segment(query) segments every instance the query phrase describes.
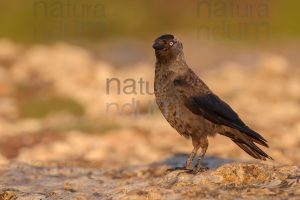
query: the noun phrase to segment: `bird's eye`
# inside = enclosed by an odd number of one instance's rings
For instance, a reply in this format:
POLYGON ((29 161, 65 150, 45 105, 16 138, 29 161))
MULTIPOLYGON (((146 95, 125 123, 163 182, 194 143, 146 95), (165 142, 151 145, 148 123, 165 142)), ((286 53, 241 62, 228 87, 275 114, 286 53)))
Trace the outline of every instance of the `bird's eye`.
POLYGON ((172 45, 175 43, 171 42, 169 44, 170 46, 174 46, 172 45))

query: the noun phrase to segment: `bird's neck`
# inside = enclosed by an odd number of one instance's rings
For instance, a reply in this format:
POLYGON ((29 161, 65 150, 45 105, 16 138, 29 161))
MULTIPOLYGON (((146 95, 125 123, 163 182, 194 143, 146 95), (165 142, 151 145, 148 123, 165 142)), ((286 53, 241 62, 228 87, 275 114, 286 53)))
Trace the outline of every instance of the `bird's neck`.
POLYGON ((159 70, 175 72, 175 73, 179 73, 184 72, 187 70, 188 70, 188 66, 185 60, 185 58, 183 52, 181 52, 175 56, 166 56, 158 58, 157 59, 156 67, 160 69, 159 70))

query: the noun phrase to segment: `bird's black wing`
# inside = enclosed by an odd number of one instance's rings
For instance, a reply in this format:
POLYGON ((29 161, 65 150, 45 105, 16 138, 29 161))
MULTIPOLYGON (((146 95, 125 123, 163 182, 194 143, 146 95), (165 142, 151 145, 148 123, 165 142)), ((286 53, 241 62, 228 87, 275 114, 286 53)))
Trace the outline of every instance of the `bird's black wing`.
MULTIPOLYGON (((266 142, 266 141, 261 135, 247 127, 246 125, 233 110, 232 108, 218 97, 212 93, 211 93, 200 96, 193 96, 186 98, 185 103, 185 104, 193 113, 202 115, 207 119, 213 122, 218 124, 227 126, 238 130, 242 132, 247 134, 247 135, 260 141, 266 142)), ((267 144, 264 145, 267 146, 267 144)))
POLYGON ((191 111, 195 114, 201 115, 208 120, 217 124, 224 125, 236 129, 250 137, 258 143, 264 146, 268 147, 267 142, 260 134, 256 132, 251 129, 240 119, 238 115, 228 104, 223 101, 216 95, 209 91, 208 87, 194 74, 193 75, 199 80, 196 83, 196 87, 191 83, 184 77, 176 77, 173 83, 176 88, 178 92, 185 96, 185 106, 191 111))
POLYGON ((268 148, 267 142, 260 134, 256 132, 251 129, 240 119, 238 115, 228 104, 221 100, 218 96, 214 95, 204 83, 191 71, 188 75, 182 76, 178 76, 174 79, 173 83, 179 95, 184 99, 184 103, 187 108, 196 115, 200 115, 211 122, 229 127, 238 130, 238 132, 221 132, 221 134, 230 138, 234 142, 241 148, 250 155, 255 158, 265 160, 266 158, 273 159, 269 156, 252 142, 255 142, 264 146, 268 148))
POLYGON ((215 95, 211 93, 201 96, 193 96, 189 97, 186 101, 186 106, 192 110, 194 112, 199 112, 211 121, 212 121, 219 124, 229 125, 228 126, 232 123, 234 123, 239 126, 245 126, 244 122, 240 119, 238 115, 233 111, 229 105, 224 102, 218 97, 215 95))

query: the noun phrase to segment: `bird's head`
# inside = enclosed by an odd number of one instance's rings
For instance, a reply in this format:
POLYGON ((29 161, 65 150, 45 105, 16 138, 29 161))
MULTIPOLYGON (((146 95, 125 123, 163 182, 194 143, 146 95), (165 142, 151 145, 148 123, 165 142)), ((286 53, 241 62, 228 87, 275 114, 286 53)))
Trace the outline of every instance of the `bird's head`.
POLYGON ((176 39, 174 35, 169 34, 165 34, 157 38, 154 42, 153 46, 152 46, 155 50, 156 57, 159 59, 169 59, 176 58, 178 55, 182 53, 182 51, 183 47, 181 42, 176 39))

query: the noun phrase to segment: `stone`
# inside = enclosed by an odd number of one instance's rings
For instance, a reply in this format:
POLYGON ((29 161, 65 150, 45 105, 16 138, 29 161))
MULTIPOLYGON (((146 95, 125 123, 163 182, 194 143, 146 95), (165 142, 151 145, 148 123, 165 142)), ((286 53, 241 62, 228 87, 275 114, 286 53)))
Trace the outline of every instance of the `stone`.
POLYGON ((171 171, 166 170, 169 167, 164 164, 126 167, 116 170, 96 168, 85 168, 73 166, 49 166, 41 164, 37 166, 20 163, 13 163, 5 168, 2 172, 2 177, 0 181, 0 193, 1 197, 13 199, 19 197, 26 199, 39 199, 49 198, 64 199, 68 198, 77 199, 100 199, 98 198, 111 199, 191 199, 226 199, 230 198, 247 199, 273 199, 275 194, 277 199, 295 198, 299 195, 300 177, 300 171, 299 167, 293 166, 276 166, 259 163, 244 163, 239 162, 222 165, 202 173, 193 174, 183 170, 171 171))

